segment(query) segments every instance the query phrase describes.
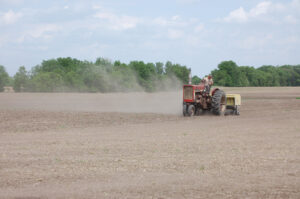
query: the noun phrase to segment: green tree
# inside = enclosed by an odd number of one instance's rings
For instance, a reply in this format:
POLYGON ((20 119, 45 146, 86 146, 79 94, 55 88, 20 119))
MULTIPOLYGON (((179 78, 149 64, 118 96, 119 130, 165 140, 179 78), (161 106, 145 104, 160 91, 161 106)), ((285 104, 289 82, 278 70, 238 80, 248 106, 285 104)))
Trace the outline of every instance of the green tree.
POLYGON ((136 72, 138 82, 146 91, 151 92, 155 90, 155 86, 154 82, 156 79, 155 65, 152 63, 145 64, 144 62, 140 61, 131 61, 129 65, 132 70, 136 72))
POLYGON ((243 86, 247 86, 249 85, 249 81, 247 75, 247 69, 245 69, 238 67, 236 63, 232 61, 223 61, 218 65, 218 69, 212 71, 212 74, 216 85, 227 86, 231 87, 234 86, 240 87, 243 86))
MULTIPOLYGON (((82 76, 83 76, 83 81, 87 89, 87 91, 92 92, 109 92, 109 82, 107 79, 106 71, 100 66, 90 65, 92 66, 87 67, 85 71, 82 76)), ((112 92, 111 90, 110 92, 112 92)))
POLYGON ((278 74, 279 70, 279 69, 273 66, 263 66, 257 69, 257 70, 265 72, 265 73, 267 77, 267 79, 265 81, 265 86, 280 86, 280 81, 279 72, 278 74))
POLYGON ((211 72, 211 73, 213 77, 214 81, 214 84, 220 86, 233 86, 233 84, 232 77, 224 70, 218 70, 216 69, 211 72))
POLYGON ((61 91, 63 85, 63 81, 61 76, 59 74, 52 72, 42 72, 35 76, 34 76, 32 80, 33 82, 34 91, 39 92, 50 92, 61 91))
POLYGON ((192 84, 195 85, 200 83, 201 82, 201 78, 199 78, 199 77, 195 75, 195 76, 192 77, 192 84))
POLYGON ((65 85, 72 91, 84 91, 84 88, 85 86, 82 79, 82 76, 75 72, 75 71, 71 71, 67 73, 64 78, 65 80, 65 85))
POLYGON ((23 66, 21 66, 16 74, 15 73, 14 80, 14 86, 13 86, 15 91, 17 92, 21 92, 27 90, 28 82, 29 84, 29 79, 28 72, 27 72, 25 67, 23 66))
POLYGON ((179 64, 172 64, 169 60, 165 65, 165 69, 166 75, 170 76, 175 75, 183 84, 187 84, 189 82, 189 78, 190 68, 189 70, 186 66, 182 66, 179 64))
POLYGON ((157 62, 155 65, 157 75, 161 76, 162 74, 163 76, 164 71, 164 67, 163 69, 164 65, 164 64, 160 62, 157 62))
POLYGON ((108 59, 103 58, 99 57, 101 58, 97 58, 95 64, 96 65, 111 66, 112 64, 110 60, 108 59))
POLYGON ((112 89, 115 91, 123 92, 139 90, 139 86, 138 86, 135 74, 133 70, 131 70, 131 68, 125 64, 121 64, 118 66, 114 66, 113 71, 110 78, 112 81, 111 80, 112 89))
POLYGON ((257 72, 255 68, 254 67, 242 66, 241 65, 240 69, 242 73, 246 76, 244 81, 246 81, 245 85, 242 86, 259 86, 258 80, 257 77, 257 72))
MULTIPOLYGON (((178 89, 183 84, 187 84, 189 80, 189 74, 191 70, 185 66, 178 64, 174 64, 169 61, 164 64, 160 62, 154 63, 145 63, 142 61, 133 61, 127 64, 116 61, 112 64, 110 60, 102 58, 98 58, 95 62, 82 61, 68 57, 66 58, 61 58, 45 60, 39 65, 33 67, 31 71, 27 72, 25 67, 20 67, 12 82, 5 71, 4 67, 0 68, 0 90, 4 84, 9 85, 13 85, 16 91, 21 91, 23 87, 27 91, 38 91, 43 92, 64 91, 97 92, 122 92, 144 90, 150 92, 161 90, 178 89)), ((268 66, 264 66, 257 68, 246 66, 238 66, 234 61, 223 61, 211 73, 214 79, 215 85, 226 86, 300 86, 300 65, 268 66)), ((191 79, 193 84, 197 84, 201 81, 199 77, 195 76, 191 79)))
POLYGON ((9 76, 4 67, 5 66, 0 65, 0 92, 3 92, 4 88, 4 86, 6 86, 9 82, 9 76))

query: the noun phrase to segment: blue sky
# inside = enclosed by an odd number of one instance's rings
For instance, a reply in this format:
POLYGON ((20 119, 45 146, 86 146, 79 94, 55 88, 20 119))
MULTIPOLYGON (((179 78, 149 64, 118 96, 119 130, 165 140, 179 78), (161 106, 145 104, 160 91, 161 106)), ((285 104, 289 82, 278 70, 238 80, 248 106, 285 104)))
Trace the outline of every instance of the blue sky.
POLYGON ((192 68, 192 73, 201 77, 217 67, 220 62, 226 60, 233 60, 239 65, 245 65, 257 67, 263 65, 300 64, 300 0, 246 0, 242 1, 232 0, 225 1, 185 0, 98 0, 55 0, 49 1, 27 0, 0 0, 0 65, 4 65, 8 73, 12 76, 22 64, 28 69, 48 59, 68 56, 82 60, 95 61, 97 57, 109 58, 113 61, 118 60, 127 63, 133 60, 142 60, 146 62, 164 62, 168 60, 192 68))

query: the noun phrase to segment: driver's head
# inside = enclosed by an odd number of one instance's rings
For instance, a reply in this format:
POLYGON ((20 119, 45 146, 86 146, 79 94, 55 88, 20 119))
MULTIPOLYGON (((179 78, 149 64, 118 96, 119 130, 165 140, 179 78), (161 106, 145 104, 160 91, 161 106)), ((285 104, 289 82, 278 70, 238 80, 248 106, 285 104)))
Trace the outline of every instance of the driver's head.
POLYGON ((210 75, 208 75, 208 79, 212 79, 212 76, 210 75))

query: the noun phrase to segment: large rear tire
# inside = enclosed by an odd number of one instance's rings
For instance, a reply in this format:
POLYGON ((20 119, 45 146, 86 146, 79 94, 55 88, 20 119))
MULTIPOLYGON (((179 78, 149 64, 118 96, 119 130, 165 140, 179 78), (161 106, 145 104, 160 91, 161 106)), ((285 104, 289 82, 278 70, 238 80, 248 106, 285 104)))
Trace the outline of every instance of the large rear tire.
POLYGON ((189 105, 188 108, 188 116, 190 116, 190 117, 195 115, 195 106, 193 105, 189 105))
POLYGON ((214 93, 213 97, 212 95, 212 110, 214 114, 219 115, 221 116, 225 114, 226 110, 226 105, 227 101, 225 92, 221 90, 217 90, 214 93))

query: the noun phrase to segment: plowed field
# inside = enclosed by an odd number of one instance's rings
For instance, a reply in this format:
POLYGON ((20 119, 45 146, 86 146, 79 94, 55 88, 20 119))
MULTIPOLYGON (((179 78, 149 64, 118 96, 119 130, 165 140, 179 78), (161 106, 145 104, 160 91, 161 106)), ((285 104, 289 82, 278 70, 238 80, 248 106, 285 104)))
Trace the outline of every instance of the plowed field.
POLYGON ((225 88, 226 93, 241 93, 242 99, 241 116, 231 115, 220 117, 209 114, 188 118, 181 116, 182 101, 180 92, 146 94, 142 93, 86 94, 62 93, 0 93, 0 198, 24 199, 53 198, 296 198, 300 198, 300 98, 300 88, 225 88))

